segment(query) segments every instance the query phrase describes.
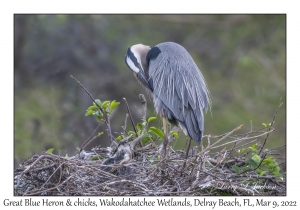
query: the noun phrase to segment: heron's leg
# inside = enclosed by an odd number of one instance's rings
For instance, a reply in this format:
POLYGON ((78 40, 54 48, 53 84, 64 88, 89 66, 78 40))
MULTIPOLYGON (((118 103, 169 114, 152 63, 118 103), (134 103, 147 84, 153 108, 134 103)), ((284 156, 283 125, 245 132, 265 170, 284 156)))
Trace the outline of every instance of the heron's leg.
POLYGON ((188 143, 188 147, 186 153, 186 160, 188 157, 188 155, 191 143, 191 138, 189 138, 188 143))
POLYGON ((188 147, 186 151, 186 158, 182 166, 182 171, 185 169, 186 163, 188 156, 189 151, 191 143, 191 138, 189 138, 188 143, 188 147))
POLYGON ((163 146, 164 156, 166 155, 166 149, 168 145, 168 139, 167 124, 165 116, 163 119, 164 136, 163 146))

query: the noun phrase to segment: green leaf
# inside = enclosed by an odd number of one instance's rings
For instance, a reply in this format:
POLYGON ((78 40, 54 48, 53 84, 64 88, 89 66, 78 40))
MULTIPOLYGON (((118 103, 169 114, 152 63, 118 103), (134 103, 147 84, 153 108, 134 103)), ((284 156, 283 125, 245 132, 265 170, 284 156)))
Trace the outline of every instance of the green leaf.
POLYGON ((99 132, 98 135, 98 137, 102 135, 104 132, 99 132))
POLYGON ((251 159, 258 165, 259 164, 261 160, 260 156, 256 155, 254 155, 251 159))
POLYGON ((139 129, 137 130, 142 129, 142 127, 143 127, 141 123, 137 123, 136 126, 136 128, 139 129))
POLYGON ((265 176, 266 175, 266 171, 262 171, 262 173, 261 171, 259 175, 261 176, 265 176))
POLYGON ((105 111, 108 106, 109 106, 110 102, 111 101, 104 101, 102 104, 102 106, 104 110, 105 111))
MULTIPOLYGON (((101 108, 101 104, 102 104, 100 100, 98 99, 95 100, 95 101, 101 108)), ((96 104, 94 105, 98 107, 96 104)))
POLYGON ((150 127, 149 129, 149 133, 151 131, 152 132, 159 136, 160 138, 164 139, 164 135, 163 131, 159 129, 154 127, 150 127))
POLYGON ((239 174, 241 170, 240 169, 238 166, 234 165, 232 165, 232 168, 236 174, 239 174))
POLYGON ((69 157, 67 153, 65 156, 65 158, 68 158, 69 157))
POLYGON ((171 133, 174 137, 175 135, 175 138, 178 138, 178 132, 174 131, 170 131, 170 135, 171 133))
POLYGON ((46 151, 47 153, 51 153, 52 154, 54 150, 54 148, 51 148, 46 151))
POLYGON ((122 140, 123 139, 122 136, 119 136, 115 139, 118 141, 122 140))
POLYGON ((131 135, 135 135, 135 132, 131 131, 130 132, 129 130, 128 135, 133 134, 131 135))
POLYGON ((103 116, 102 112, 98 109, 98 110, 94 112, 96 116, 103 116))
POLYGON ((110 106, 110 110, 113 111, 120 103, 121 102, 116 102, 115 100, 111 102, 110 106))
POLYGON ((93 110, 87 110, 85 114, 85 116, 88 116, 94 114, 95 111, 93 110))
POLYGON ((253 146, 249 147, 248 146, 249 150, 254 154, 252 155, 257 154, 258 150, 257 152, 256 145, 251 145, 253 146))
POLYGON ((148 123, 149 123, 157 118, 155 117, 151 117, 149 118, 148 119, 148 123))
POLYGON ((271 123, 266 124, 268 123, 262 123, 263 126, 267 128, 269 128, 271 125, 271 123))
POLYGON ((270 156, 269 156, 265 158, 264 161, 266 164, 269 164, 274 162, 274 158, 270 156))
POLYGON ((259 174, 263 171, 263 169, 262 171, 259 167, 257 170, 256 168, 256 173, 259 174))
POLYGON ((145 145, 146 145, 151 142, 151 140, 149 136, 148 135, 144 135, 141 139, 142 144, 145 145))
POLYGON ((97 116, 97 122, 99 122, 104 118, 102 116, 97 116))
POLYGON ((93 161, 99 160, 101 159, 97 156, 95 156, 90 159, 93 161))
POLYGON ((256 162, 250 158, 246 161, 246 163, 254 168, 258 167, 257 166, 256 162))
POLYGON ((87 111, 90 110, 95 110, 99 109, 98 106, 94 105, 92 106, 90 106, 87 110, 87 111))

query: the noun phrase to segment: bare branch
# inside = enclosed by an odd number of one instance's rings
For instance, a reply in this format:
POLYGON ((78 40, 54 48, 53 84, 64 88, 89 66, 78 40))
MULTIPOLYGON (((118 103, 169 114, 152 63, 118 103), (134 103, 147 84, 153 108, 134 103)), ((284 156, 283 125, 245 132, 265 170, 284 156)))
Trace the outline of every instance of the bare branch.
MULTIPOLYGON (((268 127, 268 131, 270 131, 272 127, 274 122, 275 122, 276 115, 278 114, 278 110, 279 110, 283 103, 282 102, 280 103, 279 104, 273 117, 273 119, 270 126, 268 127)), ((259 156, 261 154, 264 147, 266 143, 269 136, 269 133, 268 133, 265 139, 261 148, 260 149, 259 154, 258 152, 259 156)))
POLYGON ((135 132, 136 136, 138 136, 136 128, 131 114, 128 104, 126 98, 123 98, 123 99, 125 102, 127 109, 128 114, 130 118, 131 122, 135 132))

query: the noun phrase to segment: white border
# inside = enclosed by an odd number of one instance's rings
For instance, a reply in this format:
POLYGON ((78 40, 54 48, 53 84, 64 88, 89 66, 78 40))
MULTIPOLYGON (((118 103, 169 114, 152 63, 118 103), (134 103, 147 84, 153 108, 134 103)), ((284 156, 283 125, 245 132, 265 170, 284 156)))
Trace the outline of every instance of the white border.
MULTIPOLYGON (((23 1, 10 1, 4 0, 1 4, 1 19, 0 17, 1 29, 0 37, 1 67, 0 75, 1 81, 1 129, 1 150, 0 154, 1 168, 1 175, 0 206, 3 206, 3 199, 6 198, 14 200, 20 200, 20 197, 13 197, 13 190, 12 186, 13 178, 13 79, 13 14, 18 13, 129 13, 203 13, 207 14, 224 13, 287 13, 287 117, 287 168, 288 172, 287 187, 287 197, 263 197, 268 200, 277 201, 289 201, 299 199, 298 192, 299 180, 295 178, 300 174, 298 162, 299 146, 300 141, 298 131, 299 127, 298 123, 300 102, 299 97, 300 88, 299 81, 300 81, 299 74, 300 70, 299 65, 299 44, 300 36, 299 32, 300 20, 297 4, 286 1, 259 1, 255 0, 249 1, 242 1, 238 0, 230 1, 160 1, 154 0, 146 1, 60 1, 55 0, 49 1, 35 1, 31 0, 23 1)), ((65 200, 69 198, 57 197, 50 197, 51 200, 65 200)), ((34 197, 35 200, 41 200, 41 197, 34 197)), ((220 197, 214 197, 209 200, 217 199, 220 197)), ((115 200, 122 199, 118 196, 115 200)), ((153 197, 148 200, 156 200, 153 197)), ((182 197, 177 197, 175 199, 182 199, 182 197)), ((14 207, 4 207, 7 209, 14 207)), ((123 207, 128 209, 133 207, 123 207)), ((82 199, 88 199, 83 196, 82 199)), ((94 196, 92 199, 97 200, 94 196)), ((171 207, 174 208, 182 208, 180 207, 171 207)), ((190 197, 187 199, 194 199, 190 197)))

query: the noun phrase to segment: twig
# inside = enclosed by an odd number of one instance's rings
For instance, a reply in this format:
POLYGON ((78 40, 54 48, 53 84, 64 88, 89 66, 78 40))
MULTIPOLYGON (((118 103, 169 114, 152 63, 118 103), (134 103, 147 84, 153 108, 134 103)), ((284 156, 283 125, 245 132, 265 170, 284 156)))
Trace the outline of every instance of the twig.
POLYGON ((106 116, 106 120, 107 124, 106 122, 107 127, 106 131, 107 131, 111 144, 110 146, 113 146, 113 144, 117 145, 117 141, 116 140, 113 136, 111 131, 110 120, 108 116, 106 116))
POLYGON ((127 124, 128 116, 130 116, 126 113, 124 125, 124 129, 123 127, 124 132, 128 133, 127 132, 126 130, 127 128, 127 124))
POLYGON ((247 136, 243 138, 239 138, 239 139, 224 143, 225 144, 214 146, 215 147, 210 147, 210 149, 215 149, 229 144, 237 142, 241 142, 242 141, 251 139, 261 137, 259 136, 263 136, 270 133, 274 131, 274 129, 273 129, 271 130, 270 130, 266 132, 256 136, 248 137, 247 136))
POLYGON ((225 158, 219 163, 222 164, 223 162, 227 162, 229 159, 231 154, 235 148, 237 143, 236 141, 231 149, 230 148, 228 155, 227 153, 227 158, 225 158))
POLYGON ((212 148, 213 146, 217 144, 223 140, 236 131, 240 129, 242 129, 240 128, 244 125, 241 125, 237 127, 231 131, 223 135, 224 136, 217 141, 209 146, 208 146, 200 153, 203 153, 208 150, 212 148))
POLYGON ((282 147, 285 147, 287 145, 285 144, 282 145, 272 149, 268 150, 267 153, 271 153, 270 152, 278 149, 282 147))
POLYGON ((38 190, 35 192, 29 194, 25 194, 25 196, 33 195, 44 192, 50 191, 50 190, 58 188, 60 186, 61 186, 71 179, 72 177, 76 175, 77 172, 78 174, 78 171, 75 172, 70 176, 63 182, 58 185, 48 189, 42 190, 43 191, 38 190))
POLYGON ((95 99, 93 97, 87 90, 76 78, 71 75, 69 76, 78 83, 85 92, 89 95, 92 100, 98 107, 101 111, 103 113, 105 113, 98 103, 96 103, 95 99))
POLYGON ((39 190, 43 190, 42 189, 47 183, 56 172, 59 168, 60 170, 60 167, 65 163, 61 163, 49 177, 45 182, 40 188, 39 190))
POLYGON ((97 130, 100 126, 101 125, 99 122, 96 128, 90 136, 81 146, 79 153, 81 153, 81 152, 84 148, 86 146, 91 142, 97 137, 98 137, 98 135, 92 138, 92 137, 97 130))
POLYGON ((28 165, 28 168, 23 171, 18 177, 16 187, 14 188, 18 188, 20 181, 21 177, 31 169, 34 165, 38 163, 38 161, 42 159, 44 157, 42 156, 38 157, 29 167, 28 165))
POLYGON ((71 75, 69 76, 78 83, 85 92, 89 95, 93 102, 97 105, 100 110, 104 115, 104 119, 105 123, 106 123, 108 136, 110 140, 111 144, 111 146, 114 144, 116 144, 116 141, 113 136, 111 132, 110 120, 108 115, 106 114, 105 113, 103 109, 101 107, 95 100, 93 97, 86 89, 76 78, 71 75))
POLYGON ((114 181, 106 184, 104 188, 109 185, 123 183, 128 183, 143 190, 143 191, 147 191, 148 189, 146 186, 140 183, 135 182, 128 180, 117 180, 119 181, 114 181))
POLYGON ((128 104, 126 98, 123 98, 123 99, 125 102, 129 116, 131 120, 131 122, 133 126, 136 136, 138 137, 137 131, 132 117, 128 104))
MULTIPOLYGON (((270 126, 269 125, 268 131, 270 131, 272 127, 274 122, 275 122, 276 115, 278 114, 278 110, 279 110, 283 103, 282 101, 278 106, 275 113, 273 117, 273 119, 270 126)), ((261 153, 267 141, 269 134, 270 133, 268 133, 261 148, 260 149, 259 153, 257 154, 261 155, 261 153)))
POLYGON ((80 153, 81 153, 85 146, 86 146, 98 137, 100 136, 97 135, 87 141, 85 142, 84 143, 84 147, 83 145, 79 152, 80 153))

